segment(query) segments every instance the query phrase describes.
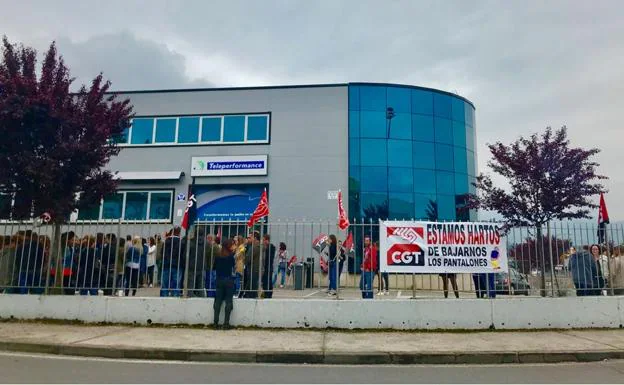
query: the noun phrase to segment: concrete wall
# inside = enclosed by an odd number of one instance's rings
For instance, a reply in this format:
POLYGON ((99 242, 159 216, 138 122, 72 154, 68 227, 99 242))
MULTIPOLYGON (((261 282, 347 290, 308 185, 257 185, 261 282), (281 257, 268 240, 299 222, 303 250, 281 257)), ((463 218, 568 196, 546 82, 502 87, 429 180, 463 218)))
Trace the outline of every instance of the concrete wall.
MULTIPOLYGON (((344 329, 467 329, 474 330, 494 328, 499 329, 558 329, 581 328, 621 328, 624 323, 624 297, 585 297, 581 298, 519 298, 488 300, 467 299, 455 300, 428 299, 408 300, 308 300, 286 299, 256 300, 236 300, 232 320, 233 325, 278 328, 324 328, 328 327, 344 329)), ((77 320, 89 323, 97 322, 151 324, 207 324, 212 322, 212 299, 136 298, 82 297, 74 296, 38 296, 0 295, 0 318, 77 320)))

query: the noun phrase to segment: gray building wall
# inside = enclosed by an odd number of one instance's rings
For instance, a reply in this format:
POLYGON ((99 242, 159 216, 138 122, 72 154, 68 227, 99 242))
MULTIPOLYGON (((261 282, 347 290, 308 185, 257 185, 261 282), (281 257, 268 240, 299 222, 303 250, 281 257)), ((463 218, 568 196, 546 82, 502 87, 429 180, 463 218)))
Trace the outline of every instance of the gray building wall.
MULTIPOLYGON (((157 171, 182 171, 186 174, 178 181, 139 184, 125 181, 120 184, 120 189, 140 189, 175 188, 175 194, 186 193, 191 182, 191 156, 268 155, 268 176, 196 177, 196 185, 269 183, 269 202, 272 219, 333 219, 337 216, 336 201, 327 200, 327 191, 342 189, 344 196, 348 195, 348 86, 212 90, 118 94, 122 97, 130 98, 137 116, 238 113, 271 112, 270 144, 252 145, 133 146, 123 147, 118 156, 113 158, 108 167, 112 171, 132 172, 157 171)), ((175 202, 173 213, 174 224, 182 220, 178 215, 186 202, 175 202)))

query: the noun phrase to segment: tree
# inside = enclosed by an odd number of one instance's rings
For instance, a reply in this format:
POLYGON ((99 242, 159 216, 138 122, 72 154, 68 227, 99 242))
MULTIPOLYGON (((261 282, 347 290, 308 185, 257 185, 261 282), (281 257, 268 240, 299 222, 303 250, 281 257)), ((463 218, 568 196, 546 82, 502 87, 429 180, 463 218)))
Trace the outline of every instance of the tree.
POLYGON ((39 77, 36 73, 37 52, 31 48, 12 44, 4 36, 0 66, 0 154, 0 193, 14 196, 11 219, 28 219, 46 212, 50 214, 54 223, 65 222, 76 208, 97 204, 103 196, 114 192, 117 186, 112 173, 103 169, 110 159, 119 152, 115 139, 123 134, 132 116, 132 107, 129 100, 119 100, 113 95, 107 94, 111 82, 104 81, 101 73, 95 77, 88 88, 83 85, 75 94, 69 91, 74 80, 63 60, 57 53, 56 44, 52 43, 45 55, 39 77))
MULTIPOLYGON (((591 159, 601 150, 576 148, 571 146, 567 136, 566 126, 554 132, 549 126, 542 135, 534 134, 527 138, 522 137, 508 145, 499 142, 487 145, 493 157, 488 163, 489 169, 507 179, 509 186, 509 190, 496 186, 489 175, 480 174, 474 184, 478 193, 470 196, 470 207, 495 211, 504 218, 507 227, 520 226, 528 226, 536 229, 537 239, 542 239, 542 227, 554 220, 577 219, 590 218, 590 209, 599 207, 590 200, 605 189, 600 181, 608 178, 598 174, 596 170, 599 165, 591 159)), ((542 273, 546 272, 543 247, 538 250, 541 261, 542 273)), ((541 275, 545 286, 545 273, 541 275)))

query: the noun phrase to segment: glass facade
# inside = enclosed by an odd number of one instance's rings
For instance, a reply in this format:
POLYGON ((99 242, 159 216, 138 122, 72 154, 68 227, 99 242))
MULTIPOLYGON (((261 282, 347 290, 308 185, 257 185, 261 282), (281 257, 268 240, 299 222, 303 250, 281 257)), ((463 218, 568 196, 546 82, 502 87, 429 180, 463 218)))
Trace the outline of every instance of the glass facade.
POLYGON ((349 206, 351 215, 358 220, 403 219, 454 221, 476 220, 476 212, 466 210, 466 194, 474 191, 472 185, 476 176, 474 107, 462 98, 439 91, 412 87, 350 83, 349 88, 349 206), (394 113, 390 119, 387 112, 390 107, 394 113))

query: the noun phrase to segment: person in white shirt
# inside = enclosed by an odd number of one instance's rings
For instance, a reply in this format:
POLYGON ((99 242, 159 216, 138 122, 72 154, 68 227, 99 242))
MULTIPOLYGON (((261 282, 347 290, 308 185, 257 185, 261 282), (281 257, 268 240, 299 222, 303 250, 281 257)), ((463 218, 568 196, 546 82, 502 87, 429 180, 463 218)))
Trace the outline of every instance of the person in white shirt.
POLYGON ((149 245, 147 257, 147 282, 149 287, 152 288, 153 286, 155 274, 156 258, 156 254, 157 250, 156 241, 154 237, 149 237, 149 245))

